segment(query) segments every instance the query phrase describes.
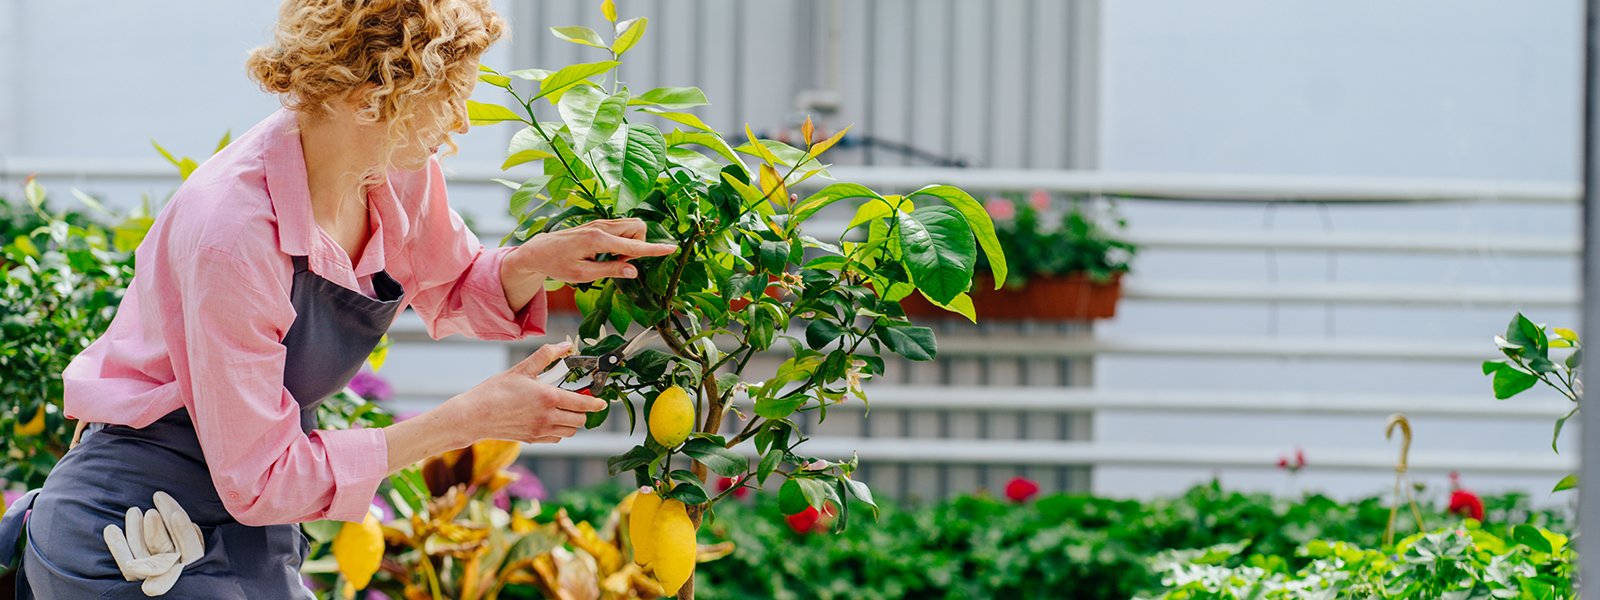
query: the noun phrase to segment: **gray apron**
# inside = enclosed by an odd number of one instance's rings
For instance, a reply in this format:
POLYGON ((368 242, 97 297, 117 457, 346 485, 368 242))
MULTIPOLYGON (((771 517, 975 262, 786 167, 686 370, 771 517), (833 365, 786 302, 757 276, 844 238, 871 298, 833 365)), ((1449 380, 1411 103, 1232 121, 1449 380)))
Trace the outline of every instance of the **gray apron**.
MULTIPOLYGON (((122 525, 127 507, 152 508, 152 496, 157 490, 169 492, 200 527, 206 544, 204 557, 184 568, 174 587, 163 597, 181 599, 313 598, 299 571, 310 547, 297 524, 251 527, 238 523, 227 512, 212 481, 188 411, 180 408, 142 429, 118 425, 92 425, 78 446, 69 451, 50 473, 42 489, 9 508, 0 529, 0 565, 9 564, 22 533, 25 537, 18 576, 18 597, 46 600, 142 599, 141 581, 125 581, 105 544, 102 531, 108 525, 122 525)), ((282 342, 287 350, 284 385, 301 405, 301 428, 309 433, 316 425, 316 406, 348 383, 394 320, 404 289, 383 271, 373 277, 377 300, 336 284, 309 271, 305 257, 294 257, 292 301, 297 317, 282 342)))

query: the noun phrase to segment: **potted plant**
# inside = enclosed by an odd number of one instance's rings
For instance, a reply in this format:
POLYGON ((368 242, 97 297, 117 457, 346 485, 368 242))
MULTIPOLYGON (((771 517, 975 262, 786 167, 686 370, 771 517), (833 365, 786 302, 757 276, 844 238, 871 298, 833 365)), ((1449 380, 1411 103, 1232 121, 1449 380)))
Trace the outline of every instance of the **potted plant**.
MULTIPOLYGON (((1054 228, 1043 224, 1051 211, 1051 199, 1047 192, 1035 191, 1026 203, 1017 194, 990 199, 985 207, 996 220, 1000 245, 1008 261, 1009 270, 998 278, 1005 282, 1000 289, 989 289, 995 278, 990 276, 987 261, 979 259, 979 272, 971 296, 975 315, 991 319, 1081 320, 1113 318, 1120 295, 1121 280, 1138 248, 1118 235, 1126 228, 1126 221, 1112 209, 1100 215, 1085 200, 1075 198, 1061 214, 1054 228)), ((908 316, 938 316, 945 312, 919 297, 908 298, 904 303, 908 316)), ((970 320, 975 316, 963 312, 970 320)))
POLYGON ((851 477, 858 460, 829 460, 805 454, 795 413, 825 410, 851 396, 864 399, 861 381, 883 372, 885 350, 913 360, 930 360, 937 352, 932 330, 911 324, 898 301, 916 293, 941 306, 967 305, 980 248, 1002 281, 1007 265, 991 219, 980 203, 958 188, 933 184, 902 196, 883 195, 857 183, 831 183, 802 200, 787 190, 805 180, 830 175, 820 159, 849 129, 822 140, 808 119, 799 146, 757 138, 745 127, 749 143, 736 148, 689 110, 708 103, 703 91, 687 86, 632 91, 616 72, 621 60, 646 31, 645 18, 619 20, 612 1, 601 2, 607 34, 579 26, 552 29, 563 40, 592 48, 599 60, 551 70, 531 69, 501 72, 485 67, 479 80, 508 94, 509 105, 468 102, 473 125, 516 124, 503 168, 528 170, 509 199, 518 240, 597 219, 637 216, 648 223, 650 241, 673 241, 681 248, 671 256, 636 260, 639 277, 575 286, 585 355, 617 349, 634 330, 653 329, 666 346, 636 354, 595 393, 613 406, 591 416, 590 427, 625 414, 631 424, 649 423, 635 447, 607 461, 613 474, 632 472, 641 488, 628 529, 635 560, 643 543, 651 552, 647 567, 671 594, 692 599, 694 531, 716 503, 742 487, 775 486, 786 515, 836 505, 841 528, 859 508, 876 509, 869 488, 851 477), (827 242, 807 232, 807 221, 820 210, 842 202, 858 205, 846 236, 827 242), (776 349, 789 356, 773 373, 749 368, 755 354, 776 349), (705 486, 709 471, 741 482, 717 494, 705 486), (557 118, 540 118, 539 104, 551 105, 557 118), (661 129, 639 117, 660 117, 661 129))

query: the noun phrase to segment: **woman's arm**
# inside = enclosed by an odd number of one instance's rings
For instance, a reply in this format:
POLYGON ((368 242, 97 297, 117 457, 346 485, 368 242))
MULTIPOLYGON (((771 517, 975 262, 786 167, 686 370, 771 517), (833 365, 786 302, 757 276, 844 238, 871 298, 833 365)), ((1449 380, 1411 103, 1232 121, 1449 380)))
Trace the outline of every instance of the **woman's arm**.
POLYGON ((464 447, 483 439, 501 439, 535 443, 553 443, 573 435, 584 425, 587 413, 605 408, 606 401, 540 383, 537 378, 550 364, 571 352, 570 343, 545 345, 519 364, 424 414, 384 428, 388 451, 388 470, 392 473, 435 454, 464 447))

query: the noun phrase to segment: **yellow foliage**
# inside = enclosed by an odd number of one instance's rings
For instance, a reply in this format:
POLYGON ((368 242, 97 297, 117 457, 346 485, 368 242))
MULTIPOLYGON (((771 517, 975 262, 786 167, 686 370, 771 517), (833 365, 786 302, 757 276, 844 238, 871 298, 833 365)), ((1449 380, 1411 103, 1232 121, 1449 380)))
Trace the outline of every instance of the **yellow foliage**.
POLYGON ((380 566, 384 552, 384 538, 382 529, 377 519, 370 512, 361 523, 344 523, 332 543, 332 551, 339 567, 339 571, 355 589, 365 589, 380 566))

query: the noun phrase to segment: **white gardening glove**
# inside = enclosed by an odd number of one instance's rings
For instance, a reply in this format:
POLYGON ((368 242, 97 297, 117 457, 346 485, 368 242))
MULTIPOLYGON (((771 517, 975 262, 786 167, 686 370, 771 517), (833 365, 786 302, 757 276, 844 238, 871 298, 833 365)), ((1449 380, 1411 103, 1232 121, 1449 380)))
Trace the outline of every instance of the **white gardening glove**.
POLYGON ((204 554, 204 541, 199 527, 192 522, 184 509, 167 493, 158 491, 153 498, 155 508, 142 512, 136 507, 130 507, 125 518, 126 532, 115 525, 108 525, 103 532, 106 543, 125 579, 129 581, 143 581, 141 589, 148 596, 159 596, 168 592, 174 585, 185 566, 199 560, 204 554))

